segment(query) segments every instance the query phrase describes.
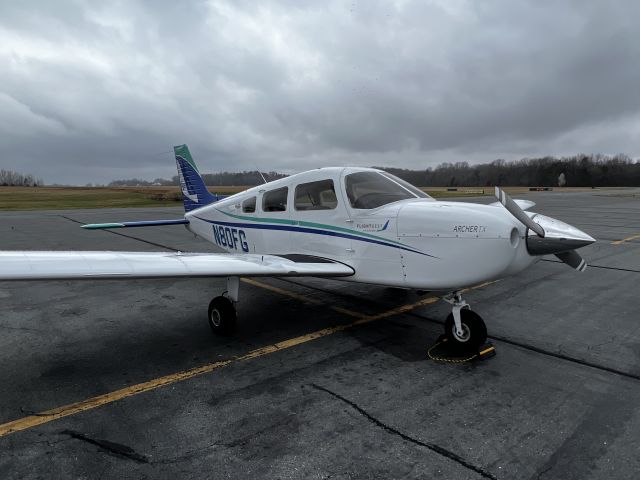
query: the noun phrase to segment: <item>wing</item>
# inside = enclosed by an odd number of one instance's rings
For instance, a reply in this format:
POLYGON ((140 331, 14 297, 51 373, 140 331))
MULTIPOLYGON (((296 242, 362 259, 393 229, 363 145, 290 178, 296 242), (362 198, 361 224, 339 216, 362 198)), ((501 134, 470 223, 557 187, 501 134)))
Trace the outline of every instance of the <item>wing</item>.
POLYGON ((333 277, 353 275, 354 270, 345 264, 315 257, 298 257, 288 258, 276 256, 248 254, 242 255, 207 253, 154 252, 33 251, 0 251, 0 280, 52 280, 138 278, 193 277, 257 276, 318 276, 333 277))

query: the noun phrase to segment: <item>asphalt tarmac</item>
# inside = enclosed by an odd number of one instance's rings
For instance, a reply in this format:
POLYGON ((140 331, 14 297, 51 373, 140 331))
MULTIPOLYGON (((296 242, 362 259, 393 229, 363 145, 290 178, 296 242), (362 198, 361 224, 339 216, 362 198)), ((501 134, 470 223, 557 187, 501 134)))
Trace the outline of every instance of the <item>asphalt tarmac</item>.
MULTIPOLYGON (((364 478, 637 479, 640 469, 640 189, 575 193, 539 192, 517 196, 538 202, 532 210, 566 221, 594 236, 599 242, 580 251, 591 265, 582 275, 549 256, 519 275, 471 290, 464 297, 485 319, 498 355, 472 364, 440 364, 427 359, 426 350, 439 337, 449 306, 431 295, 318 279, 259 279, 241 283, 238 330, 232 338, 213 337, 206 320, 207 303, 225 287, 217 279, 0 283, 0 478, 260 478, 359 479, 364 478)), ((82 231, 80 223, 181 217, 181 209, 139 209, 0 213, 0 249, 152 250, 217 251, 179 226, 107 231, 82 231)))

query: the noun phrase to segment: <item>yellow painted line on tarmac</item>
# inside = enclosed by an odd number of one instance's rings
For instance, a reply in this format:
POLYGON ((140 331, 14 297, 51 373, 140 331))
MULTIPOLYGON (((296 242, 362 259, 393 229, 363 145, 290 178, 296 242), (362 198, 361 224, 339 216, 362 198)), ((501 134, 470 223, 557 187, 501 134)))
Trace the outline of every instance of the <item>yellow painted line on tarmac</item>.
POLYGON ((252 279, 248 278, 241 278, 242 282, 246 283, 253 286, 264 289, 286 296, 293 298, 305 303, 320 304, 324 303, 320 301, 303 295, 300 295, 294 292, 252 279))
POLYGON ((632 240, 639 239, 640 239, 640 234, 636 234, 634 235, 633 235, 623 239, 611 242, 611 244, 615 245, 619 245, 632 240))
MULTIPOLYGON (((239 356, 164 376, 97 396, 74 403, 62 406, 18 419, 0 425, 0 437, 48 423, 69 416, 93 409, 130 397, 193 378, 205 374, 232 364, 252 359, 287 349, 360 325, 408 312, 422 306, 438 302, 439 297, 428 297, 417 302, 400 306, 374 315, 367 315, 339 307, 331 306, 332 310, 358 319, 351 323, 330 327, 262 347, 239 356)), ((310 303, 322 304, 323 302, 277 287, 251 279, 242 278, 245 283, 310 303)), ((480 288, 495 282, 487 282, 467 290, 480 288)))
MULTIPOLYGON (((326 303, 307 296, 298 294, 294 292, 252 279, 246 278, 241 278, 243 282, 256 287, 264 289, 286 296, 296 299, 302 302, 317 305, 323 305, 326 303)), ((329 308, 334 311, 355 318, 362 318, 367 316, 358 312, 340 307, 330 306, 329 308)))
POLYGON ((488 281, 481 284, 476 285, 472 287, 467 288, 461 291, 462 293, 473 290, 480 289, 485 287, 496 283, 500 281, 501 280, 495 280, 491 281, 488 281))
MULTIPOLYGON (((334 311, 352 317, 360 320, 347 325, 347 327, 353 326, 406 312, 425 305, 437 302, 440 299, 437 297, 429 297, 412 304, 404 305, 388 311, 375 315, 368 315, 341 307, 331 305, 329 308, 334 311), (360 321, 365 320, 365 322, 360 321)), ((242 281, 253 286, 271 291, 312 304, 324 305, 326 303, 309 297, 259 281, 251 279, 243 278, 242 281)))
MULTIPOLYGON (((275 292, 308 303, 322 305, 326 303, 315 299, 302 295, 262 282, 252 279, 242 278, 242 281, 253 286, 275 292)), ((419 307, 437 302, 441 298, 436 296, 423 299, 413 304, 405 305, 389 311, 373 316, 375 320, 398 314, 404 313, 419 307)), ((335 306, 328 307, 335 312, 356 318, 371 318, 371 317, 361 313, 341 307, 335 306)), ((493 280, 476 285, 460 291, 465 292, 482 288, 498 282, 500 280, 493 280)))
POLYGON ((340 313, 344 315, 356 318, 362 318, 366 317, 366 315, 356 312, 352 310, 341 307, 334 306, 330 306, 329 308, 334 311, 338 313, 340 313))

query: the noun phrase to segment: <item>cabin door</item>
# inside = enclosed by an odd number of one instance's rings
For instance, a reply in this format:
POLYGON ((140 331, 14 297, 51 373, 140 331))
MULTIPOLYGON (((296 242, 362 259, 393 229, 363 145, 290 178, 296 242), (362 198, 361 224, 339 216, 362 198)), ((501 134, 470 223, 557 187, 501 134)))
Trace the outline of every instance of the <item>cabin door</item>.
POLYGON ((339 177, 330 177, 324 178, 320 177, 316 180, 304 181, 291 186, 291 202, 292 208, 291 212, 293 223, 291 235, 291 243, 294 253, 308 254, 320 257, 344 261, 350 257, 352 249, 351 222, 340 190, 339 177))

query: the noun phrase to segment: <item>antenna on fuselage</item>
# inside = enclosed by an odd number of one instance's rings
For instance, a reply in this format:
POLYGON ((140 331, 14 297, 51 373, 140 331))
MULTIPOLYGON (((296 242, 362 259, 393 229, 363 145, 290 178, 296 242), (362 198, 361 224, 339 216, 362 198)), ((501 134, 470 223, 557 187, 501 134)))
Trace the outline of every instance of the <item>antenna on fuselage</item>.
POLYGON ((265 177, 259 169, 257 165, 255 165, 257 170, 257 171, 262 178, 262 179, 265 184, 268 183, 265 177))

